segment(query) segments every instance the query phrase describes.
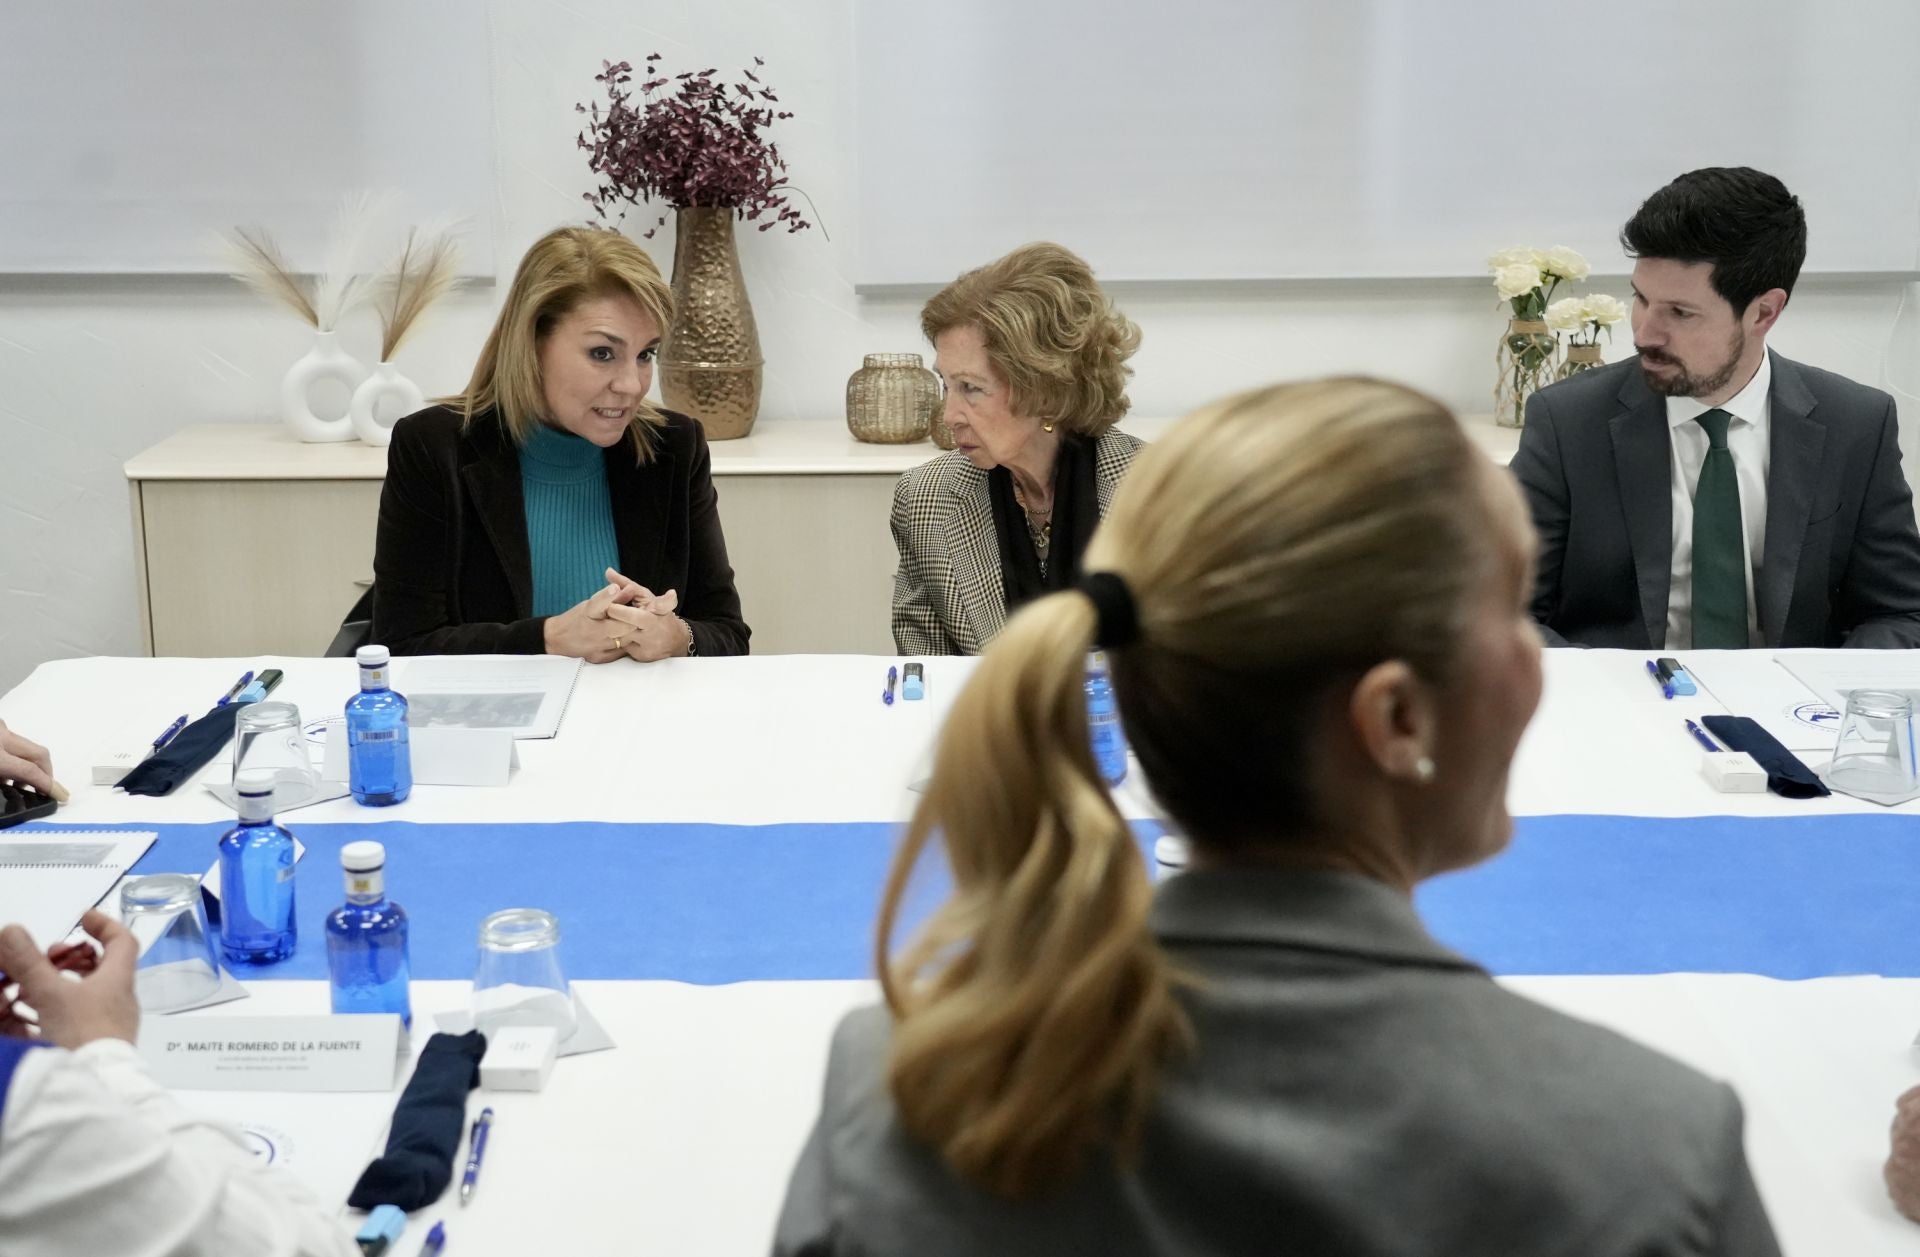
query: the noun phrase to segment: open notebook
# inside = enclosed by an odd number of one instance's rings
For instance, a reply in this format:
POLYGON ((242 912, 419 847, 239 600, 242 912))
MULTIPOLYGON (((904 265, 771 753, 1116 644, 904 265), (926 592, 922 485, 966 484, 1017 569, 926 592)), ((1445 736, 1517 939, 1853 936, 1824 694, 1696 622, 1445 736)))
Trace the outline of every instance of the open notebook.
POLYGON ((582 665, 580 659, 557 656, 469 655, 419 657, 402 660, 395 671, 394 688, 408 700, 408 723, 413 728, 445 726, 509 730, 516 739, 549 739, 556 735, 582 665))
POLYGON ((42 949, 66 938, 88 908, 96 906, 157 840, 153 831, 88 831, 36 832, 0 831, 0 924, 18 923, 26 926, 42 949))

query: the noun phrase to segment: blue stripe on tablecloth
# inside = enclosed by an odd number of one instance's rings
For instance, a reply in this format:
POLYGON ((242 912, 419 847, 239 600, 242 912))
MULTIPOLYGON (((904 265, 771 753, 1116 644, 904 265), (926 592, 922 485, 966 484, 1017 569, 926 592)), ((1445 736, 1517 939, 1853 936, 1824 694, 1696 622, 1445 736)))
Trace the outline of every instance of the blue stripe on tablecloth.
MULTIPOLYGON (((309 850, 298 877, 300 946, 292 960, 241 977, 324 978, 323 915, 342 899, 337 852, 345 841, 375 838, 389 847, 389 890, 412 916, 414 976, 425 979, 470 977, 478 922, 487 912, 510 906, 547 907, 563 922, 565 968, 576 979, 666 978, 698 983, 870 977, 873 918, 898 827, 891 824, 791 824, 764 826, 596 823, 462 825, 380 823, 292 825, 309 850)), ((1437 936, 1500 974, 1627 974, 1681 971, 1753 972, 1787 979, 1861 973, 1920 977, 1920 826, 1911 816, 1853 816, 1767 819, 1562 816, 1523 819, 1511 849, 1477 868, 1435 879, 1419 891, 1420 909, 1437 936)), ((161 835, 136 871, 203 871, 212 860, 222 824, 141 826, 161 835)))

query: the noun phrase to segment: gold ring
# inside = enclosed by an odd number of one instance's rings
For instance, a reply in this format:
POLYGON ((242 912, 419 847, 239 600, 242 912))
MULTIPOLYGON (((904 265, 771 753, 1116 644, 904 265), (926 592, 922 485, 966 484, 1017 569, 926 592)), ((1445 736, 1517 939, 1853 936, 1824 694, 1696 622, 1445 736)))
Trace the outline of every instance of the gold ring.
POLYGON ((611 639, 616 650, 624 650, 624 641, 623 637, 613 637, 611 639))

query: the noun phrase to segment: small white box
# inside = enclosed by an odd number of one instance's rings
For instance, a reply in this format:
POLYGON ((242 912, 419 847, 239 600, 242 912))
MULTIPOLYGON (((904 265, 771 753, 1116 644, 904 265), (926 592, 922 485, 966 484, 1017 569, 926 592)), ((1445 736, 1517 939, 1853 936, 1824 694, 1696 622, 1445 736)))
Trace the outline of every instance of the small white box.
POLYGON ((499 1028, 489 1036, 487 1049, 480 1064, 480 1082, 484 1088, 497 1091, 539 1091, 543 1088, 558 1053, 559 1036, 553 1027, 508 1025, 499 1028))
POLYGON ((1699 770, 1715 790, 1724 793, 1762 793, 1768 789, 1768 773, 1750 754, 1730 751, 1702 752, 1699 770))
POLYGON ((147 743, 139 743, 120 747, 105 747, 95 753, 91 774, 92 783, 96 785, 115 786, 151 753, 151 745, 147 743))

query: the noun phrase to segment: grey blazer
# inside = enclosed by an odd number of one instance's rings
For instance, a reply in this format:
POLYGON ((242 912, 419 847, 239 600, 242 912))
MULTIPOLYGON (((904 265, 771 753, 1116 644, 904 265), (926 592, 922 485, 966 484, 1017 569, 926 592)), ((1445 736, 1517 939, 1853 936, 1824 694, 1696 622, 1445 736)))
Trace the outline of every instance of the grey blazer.
MULTIPOLYGON (((1920 647, 1920 546, 1910 490, 1901 468, 1895 405, 1888 394, 1773 354, 1766 528, 1754 589, 1760 630, 1768 647, 1920 647)), ((1577 375, 1532 396, 1513 469, 1526 495, 1541 545, 1533 614, 1549 644, 1654 650, 1664 648, 1672 559, 1671 443, 1663 398, 1648 387, 1635 358, 1577 375)))
POLYGON ((1151 925, 1177 962, 1204 981, 1187 995, 1198 1048, 1165 1079, 1135 1169, 1094 1168, 1060 1195, 1014 1205, 961 1183, 898 1126, 884 1082, 890 1020, 884 1009, 856 1010, 837 1028, 820 1117, 795 1169, 773 1248, 782 1257, 842 1255, 1110 1257, 1295 1253, 1347 1257, 1663 1257, 1678 1254, 1774 1255, 1779 1251, 1743 1155, 1741 1106, 1731 1089, 1634 1042, 1516 996, 1428 936, 1407 899, 1380 883, 1345 874, 1227 869, 1186 872, 1161 887, 1151 925))
MULTIPOLYGON (((1005 624, 1006 599, 987 476, 957 452, 948 452, 908 471, 895 485, 890 523, 899 557, 894 584, 891 620, 896 649, 903 655, 978 654, 1005 624)), ((1098 515, 1104 518, 1126 469, 1144 442, 1118 429, 1110 429, 1094 444, 1098 515)))

